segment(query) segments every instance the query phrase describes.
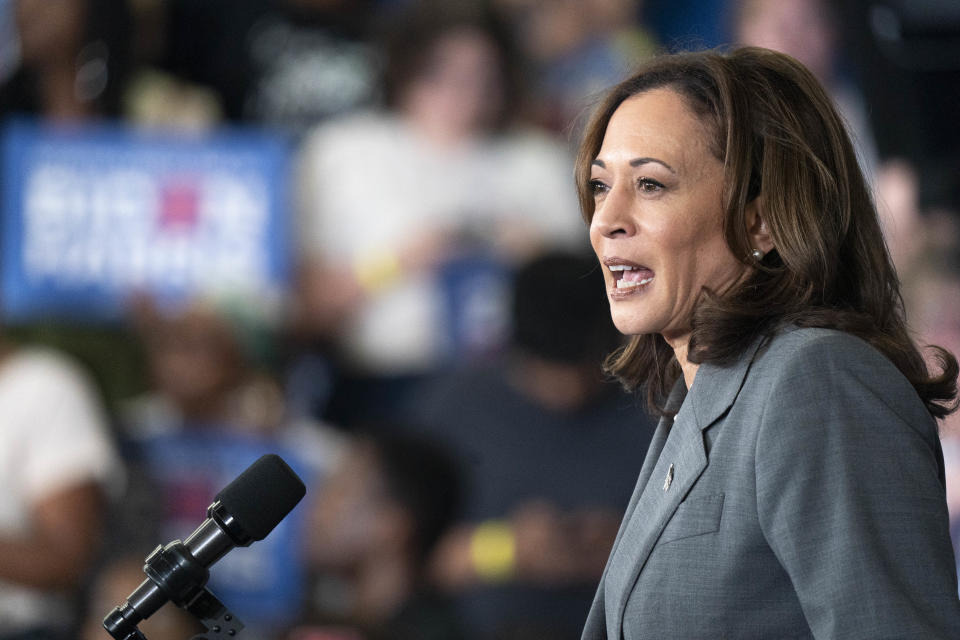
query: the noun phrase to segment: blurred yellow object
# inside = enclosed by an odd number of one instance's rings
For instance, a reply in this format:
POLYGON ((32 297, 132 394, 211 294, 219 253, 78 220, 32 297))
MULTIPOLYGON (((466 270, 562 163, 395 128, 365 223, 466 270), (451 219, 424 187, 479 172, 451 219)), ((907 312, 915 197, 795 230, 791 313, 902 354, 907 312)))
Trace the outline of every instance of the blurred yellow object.
POLYGON ((378 290, 388 285, 400 275, 401 269, 400 261, 395 254, 388 252, 365 255, 357 261, 355 267, 355 277, 364 290, 370 292, 378 290))
POLYGON ((508 522, 500 520, 489 520, 477 526, 471 538, 470 547, 471 560, 478 576, 489 581, 503 581, 513 576, 516 568, 516 541, 513 529, 508 522))
POLYGON ((182 81, 169 74, 153 70, 146 70, 137 74, 126 91, 124 98, 125 112, 128 120, 139 126, 150 128, 171 129, 186 134, 202 134, 211 130, 223 120, 222 107, 213 91, 201 86, 182 81))

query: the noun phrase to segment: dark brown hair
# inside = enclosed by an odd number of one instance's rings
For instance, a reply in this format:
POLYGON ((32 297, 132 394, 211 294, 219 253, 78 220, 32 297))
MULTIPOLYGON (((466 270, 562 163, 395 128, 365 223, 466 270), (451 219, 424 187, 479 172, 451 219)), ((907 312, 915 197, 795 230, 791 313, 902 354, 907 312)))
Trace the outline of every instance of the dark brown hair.
POLYGON ((489 42, 496 51, 500 86, 502 97, 490 124, 494 131, 505 129, 510 125, 515 111, 523 107, 521 80, 523 74, 521 56, 507 24, 489 0, 463 0, 453 3, 442 0, 417 0, 385 14, 379 28, 381 47, 384 51, 383 80, 385 105, 396 108, 405 89, 417 78, 425 73, 435 53, 436 46, 445 36, 463 32, 476 33, 489 42))
MULTIPOLYGON (((909 380, 932 415, 941 418, 956 408, 958 364, 953 354, 934 346, 941 373, 931 373, 907 331, 899 282, 884 241, 874 204, 842 121, 825 90, 806 68, 788 55, 747 46, 730 52, 707 51, 661 56, 646 62, 635 74, 610 90, 599 104, 586 129, 576 163, 576 178, 583 215, 588 222, 595 211, 589 169, 600 149, 610 117, 624 100, 657 87, 675 90, 714 135, 710 149, 724 164, 724 235, 732 252, 746 261, 751 249, 747 238, 746 208, 755 198, 775 246, 737 286, 722 297, 704 289, 694 312, 688 357, 692 363, 733 361, 756 337, 772 334, 787 325, 833 328, 856 335, 883 353, 909 380)), ((672 350, 658 334, 634 336, 607 360, 607 369, 631 389, 645 385, 651 408, 657 410, 681 372, 672 350)))

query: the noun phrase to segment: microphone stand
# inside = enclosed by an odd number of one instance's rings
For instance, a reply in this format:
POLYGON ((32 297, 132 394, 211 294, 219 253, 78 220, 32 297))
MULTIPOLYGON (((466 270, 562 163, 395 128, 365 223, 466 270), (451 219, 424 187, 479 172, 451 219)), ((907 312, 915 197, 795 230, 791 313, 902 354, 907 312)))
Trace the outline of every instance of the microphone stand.
POLYGON ((115 640, 147 640, 136 624, 147 616, 137 613, 143 611, 155 612, 167 599, 191 614, 205 626, 208 632, 196 635, 190 640, 214 640, 218 638, 237 638, 244 627, 243 623, 215 596, 205 586, 209 578, 209 569, 197 560, 183 542, 177 539, 166 546, 158 545, 145 560, 144 573, 159 589, 145 595, 142 602, 126 603, 121 607, 117 607, 104 618, 103 626, 115 640))
POLYGON ((237 637, 245 626, 205 586, 209 579, 209 568, 235 546, 245 547, 257 540, 262 540, 305 495, 305 486, 301 480, 278 455, 269 454, 262 456, 221 491, 207 510, 207 519, 183 542, 175 540, 167 545, 156 547, 146 559, 144 569, 147 578, 131 594, 123 604, 107 614, 103 621, 104 628, 116 640, 147 640, 136 626, 154 613, 168 600, 197 618, 208 629, 191 640, 211 640, 237 637))

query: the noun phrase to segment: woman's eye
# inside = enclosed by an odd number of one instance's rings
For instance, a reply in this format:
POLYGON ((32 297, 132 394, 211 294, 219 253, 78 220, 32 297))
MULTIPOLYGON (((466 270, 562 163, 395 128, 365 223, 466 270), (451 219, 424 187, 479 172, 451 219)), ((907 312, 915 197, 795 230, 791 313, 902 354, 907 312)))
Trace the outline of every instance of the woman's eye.
POLYGON ((594 179, 595 180, 590 180, 589 185, 590 191, 595 195, 605 193, 608 189, 607 185, 602 182, 602 181, 594 179))
POLYGON ((637 182, 638 189, 643 192, 648 193, 654 193, 663 189, 664 185, 656 180, 649 178, 640 178, 637 182))

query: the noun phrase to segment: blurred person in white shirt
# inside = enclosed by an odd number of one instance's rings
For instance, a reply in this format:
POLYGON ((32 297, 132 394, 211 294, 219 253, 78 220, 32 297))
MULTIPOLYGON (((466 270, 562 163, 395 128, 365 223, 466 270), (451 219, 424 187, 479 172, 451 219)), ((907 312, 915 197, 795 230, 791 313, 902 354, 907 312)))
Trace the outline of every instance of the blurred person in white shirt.
POLYGON ((332 341, 349 366, 370 374, 392 376, 429 372, 452 356, 445 343, 444 290, 437 277, 456 257, 473 251, 510 266, 542 246, 580 245, 583 233, 569 171, 572 162, 565 143, 538 130, 516 126, 520 114, 511 77, 522 63, 508 46, 509 39, 491 14, 448 3, 420 3, 396 20, 387 52, 387 110, 355 114, 320 126, 305 140, 299 177, 300 241, 303 267, 298 310, 300 324, 332 341))
POLYGON ((0 487, 0 612, 0 639, 60 638, 74 623, 73 598, 97 552, 103 529, 107 492, 122 478, 105 417, 92 383, 80 368, 55 351, 36 348, 15 348, 5 344, 0 349, 0 487))

